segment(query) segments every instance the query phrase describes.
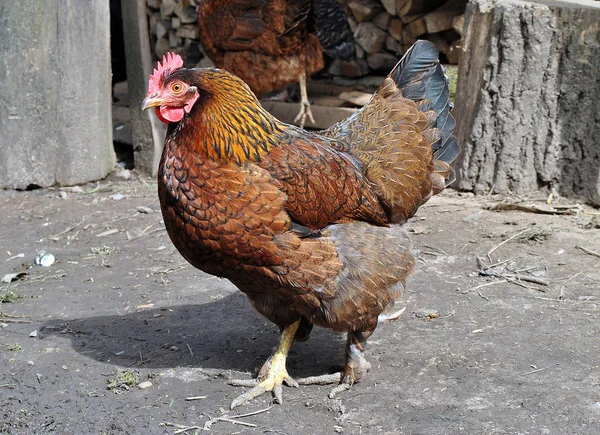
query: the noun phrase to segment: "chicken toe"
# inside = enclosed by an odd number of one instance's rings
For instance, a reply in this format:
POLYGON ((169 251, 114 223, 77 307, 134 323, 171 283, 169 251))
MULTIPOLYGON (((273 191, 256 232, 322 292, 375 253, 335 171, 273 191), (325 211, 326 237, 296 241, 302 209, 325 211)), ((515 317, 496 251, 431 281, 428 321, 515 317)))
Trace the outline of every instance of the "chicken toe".
POLYGON ((230 406, 231 409, 245 404, 251 400, 271 390, 275 403, 282 403, 282 384, 292 387, 298 387, 298 383, 288 374, 286 367, 286 359, 295 333, 301 321, 298 321, 285 328, 282 334, 279 345, 272 357, 270 357, 261 370, 257 379, 247 380, 233 380, 229 381, 229 385, 240 386, 249 386, 253 387, 233 400, 230 406))
POLYGON ((307 93, 306 74, 304 70, 299 77, 299 81, 301 97, 301 107, 299 112, 297 116, 295 117, 294 122, 298 122, 300 127, 302 128, 304 127, 307 116, 313 124, 315 124, 315 120, 311 111, 307 93))
POLYGON ((346 359, 345 368, 343 372, 303 378, 297 380, 298 385, 325 385, 335 383, 340 383, 330 391, 329 398, 333 398, 338 394, 351 388, 353 384, 363 378, 371 368, 371 364, 365 359, 364 354, 363 346, 371 332, 367 333, 357 332, 349 332, 346 345, 346 359))

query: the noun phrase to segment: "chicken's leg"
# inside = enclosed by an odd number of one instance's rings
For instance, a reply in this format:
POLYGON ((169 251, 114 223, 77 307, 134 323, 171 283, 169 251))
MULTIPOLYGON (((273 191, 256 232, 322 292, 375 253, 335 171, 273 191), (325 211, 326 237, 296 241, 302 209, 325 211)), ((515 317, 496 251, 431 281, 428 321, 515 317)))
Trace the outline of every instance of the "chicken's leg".
POLYGON ((253 388, 234 399, 230 406, 233 409, 268 391, 272 391, 276 403, 282 403, 282 384, 284 383, 289 386, 298 387, 298 383, 292 378, 289 375, 286 368, 286 361, 289 350, 295 334, 300 324, 300 320, 283 329, 279 344, 275 352, 263 366, 259 373, 257 379, 247 380, 233 380, 229 382, 231 385, 240 386, 252 386, 253 388))
POLYGON ((299 122, 300 127, 303 128, 305 124, 305 122, 307 115, 314 125, 315 121, 313 115, 310 108, 310 103, 307 95, 306 74, 304 70, 303 70, 299 77, 299 81, 301 96, 301 108, 298 114, 294 120, 294 122, 299 122))
POLYGON ((329 394, 329 398, 333 398, 339 393, 348 389, 357 381, 363 378, 371 368, 371 364, 364 358, 364 344, 373 331, 367 332, 360 332, 354 331, 348 333, 346 345, 346 361, 344 371, 336 373, 298 379, 298 384, 305 385, 323 385, 335 383, 339 383, 339 385, 332 389, 329 394))

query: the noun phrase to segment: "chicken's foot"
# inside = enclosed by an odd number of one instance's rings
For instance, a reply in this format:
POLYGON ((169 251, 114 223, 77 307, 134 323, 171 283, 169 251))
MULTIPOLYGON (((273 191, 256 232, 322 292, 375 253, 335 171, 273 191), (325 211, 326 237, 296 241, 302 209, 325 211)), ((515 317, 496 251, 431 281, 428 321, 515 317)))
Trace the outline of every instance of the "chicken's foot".
POLYGON ((257 378, 250 380, 233 380, 229 381, 229 385, 240 386, 252 386, 252 389, 242 394, 232 401, 230 408, 233 409, 238 406, 242 405, 268 391, 272 392, 275 403, 282 403, 282 384, 284 383, 289 386, 294 387, 298 387, 298 383, 292 378, 289 375, 286 368, 286 361, 289 350, 295 334, 301 321, 299 320, 284 329, 281 336, 280 342, 275 352, 262 367, 257 378))
POLYGON ((306 78, 306 74, 304 70, 303 70, 299 77, 299 81, 301 97, 301 106, 300 110, 298 114, 294 120, 294 122, 299 122, 299 126, 303 129, 307 115, 314 125, 315 121, 312 112, 310 108, 310 103, 308 99, 307 91, 306 78))
POLYGON ((329 398, 333 398, 339 393, 351 388, 353 384, 364 377, 370 369, 371 365, 364 357, 364 350, 363 346, 367 339, 371 334, 371 332, 366 333, 358 332, 349 332, 347 337, 346 348, 346 359, 345 368, 343 372, 303 378, 297 380, 298 385, 325 385, 335 383, 339 383, 339 385, 333 388, 329 394, 329 398))

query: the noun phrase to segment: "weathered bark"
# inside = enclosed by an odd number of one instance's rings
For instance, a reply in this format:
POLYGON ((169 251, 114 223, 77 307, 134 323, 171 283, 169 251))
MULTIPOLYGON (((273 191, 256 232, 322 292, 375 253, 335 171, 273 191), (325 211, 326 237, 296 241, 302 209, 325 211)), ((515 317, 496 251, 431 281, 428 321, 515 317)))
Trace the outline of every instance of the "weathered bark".
POLYGON ((103 178, 114 168, 115 156, 112 142, 109 7, 108 2, 80 2, 73 0, 50 0, 46 1, 25 0, 16 2, 8 1, 0 2, 0 108, 0 188, 25 188, 31 185, 48 186, 56 184, 70 185, 103 178))
POLYGON ((513 0, 474 0, 468 5, 465 17, 465 34, 462 45, 463 53, 460 62, 455 114, 458 121, 457 133, 463 145, 464 153, 460 163, 458 187, 466 190, 523 193, 546 187, 566 196, 581 196, 600 203, 600 2, 586 1, 550 1, 528 2, 513 0))

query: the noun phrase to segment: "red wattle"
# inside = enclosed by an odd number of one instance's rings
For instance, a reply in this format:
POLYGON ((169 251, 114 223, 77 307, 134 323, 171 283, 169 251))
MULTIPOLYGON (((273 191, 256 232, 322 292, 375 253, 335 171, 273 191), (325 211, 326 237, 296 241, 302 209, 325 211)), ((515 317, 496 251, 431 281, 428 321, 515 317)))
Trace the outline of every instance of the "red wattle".
POLYGON ((166 124, 169 124, 169 120, 168 120, 162 116, 161 112, 159 107, 155 107, 155 113, 158 119, 162 122, 166 124))
POLYGON ((161 114, 160 118, 165 119, 163 122, 179 122, 183 117, 185 113, 183 108, 179 107, 160 106, 160 114, 161 114))

